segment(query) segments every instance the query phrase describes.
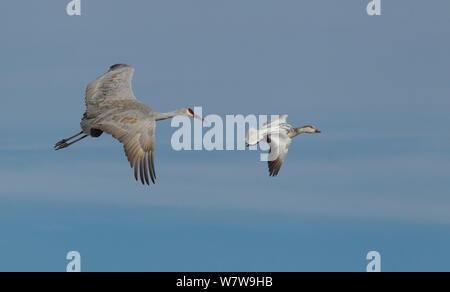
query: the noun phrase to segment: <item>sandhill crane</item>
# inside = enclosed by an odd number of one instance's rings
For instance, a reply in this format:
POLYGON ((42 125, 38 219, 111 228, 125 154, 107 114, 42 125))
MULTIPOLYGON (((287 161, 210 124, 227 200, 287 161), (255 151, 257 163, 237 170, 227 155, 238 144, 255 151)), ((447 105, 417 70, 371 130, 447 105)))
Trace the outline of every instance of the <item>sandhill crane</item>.
POLYGON ((87 109, 82 118, 81 125, 82 131, 74 136, 60 141, 54 146, 55 150, 63 149, 89 136, 95 138, 101 136, 104 131, 111 135, 122 143, 129 162, 134 171, 134 175, 137 181, 139 171, 141 183, 149 185, 149 175, 154 184, 156 177, 154 162, 155 138, 155 131, 156 121, 164 120, 177 116, 184 116, 204 120, 195 114, 192 109, 184 107, 168 113, 160 113, 153 110, 138 101, 135 97, 132 90, 132 78, 135 71, 130 65, 118 64, 110 67, 109 71, 91 83, 87 87, 85 100, 87 109), (83 136, 75 140, 79 135, 83 136))
POLYGON ((284 115, 279 118, 264 124, 259 131, 255 129, 250 128, 246 138, 246 142, 249 147, 257 144, 262 141, 266 141, 271 146, 268 161, 269 172, 270 176, 277 176, 288 152, 289 147, 291 143, 291 139, 302 133, 322 133, 313 126, 305 126, 298 128, 294 128, 286 122, 288 115, 284 115))

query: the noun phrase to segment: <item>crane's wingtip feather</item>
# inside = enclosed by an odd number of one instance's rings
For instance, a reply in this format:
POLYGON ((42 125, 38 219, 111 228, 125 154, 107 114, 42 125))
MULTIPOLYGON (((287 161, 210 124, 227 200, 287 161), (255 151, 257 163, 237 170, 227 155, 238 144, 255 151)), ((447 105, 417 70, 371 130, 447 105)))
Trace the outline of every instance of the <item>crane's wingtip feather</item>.
POLYGON ((126 64, 114 64, 116 65, 112 65, 109 69, 111 72, 111 70, 115 70, 121 68, 132 67, 126 64))

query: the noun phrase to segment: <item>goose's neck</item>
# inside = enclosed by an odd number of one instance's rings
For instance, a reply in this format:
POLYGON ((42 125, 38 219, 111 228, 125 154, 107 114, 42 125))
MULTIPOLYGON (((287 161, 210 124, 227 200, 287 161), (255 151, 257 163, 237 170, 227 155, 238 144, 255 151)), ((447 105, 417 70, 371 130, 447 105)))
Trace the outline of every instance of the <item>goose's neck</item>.
POLYGON ((300 128, 295 128, 295 130, 296 136, 303 133, 307 133, 307 129, 304 127, 298 127, 300 128))

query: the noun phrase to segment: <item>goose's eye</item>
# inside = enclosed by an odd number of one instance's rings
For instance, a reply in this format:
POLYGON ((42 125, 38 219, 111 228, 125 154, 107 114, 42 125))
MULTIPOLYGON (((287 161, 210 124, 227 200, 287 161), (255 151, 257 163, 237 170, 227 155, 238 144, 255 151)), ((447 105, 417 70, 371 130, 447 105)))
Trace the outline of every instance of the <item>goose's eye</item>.
POLYGON ((189 108, 188 111, 191 115, 194 115, 194 111, 193 110, 189 108))

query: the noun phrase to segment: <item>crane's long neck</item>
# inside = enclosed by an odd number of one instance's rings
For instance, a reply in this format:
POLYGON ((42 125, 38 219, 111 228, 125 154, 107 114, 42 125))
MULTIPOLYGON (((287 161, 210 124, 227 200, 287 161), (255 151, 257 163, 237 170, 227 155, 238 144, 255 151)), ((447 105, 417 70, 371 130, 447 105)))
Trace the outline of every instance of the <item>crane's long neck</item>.
POLYGON ((181 115, 180 110, 176 110, 171 112, 165 113, 157 113, 155 118, 157 121, 169 119, 174 117, 177 116, 181 115))

